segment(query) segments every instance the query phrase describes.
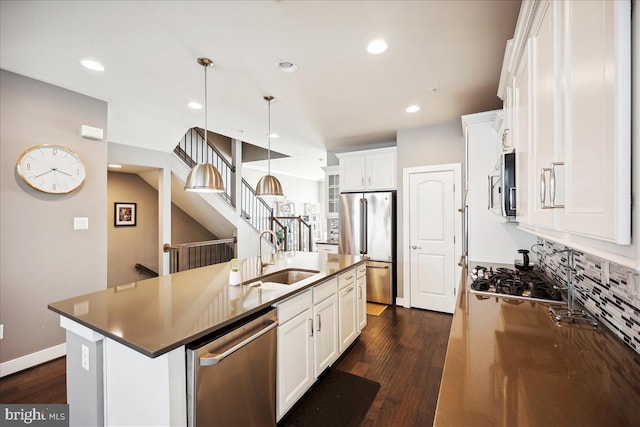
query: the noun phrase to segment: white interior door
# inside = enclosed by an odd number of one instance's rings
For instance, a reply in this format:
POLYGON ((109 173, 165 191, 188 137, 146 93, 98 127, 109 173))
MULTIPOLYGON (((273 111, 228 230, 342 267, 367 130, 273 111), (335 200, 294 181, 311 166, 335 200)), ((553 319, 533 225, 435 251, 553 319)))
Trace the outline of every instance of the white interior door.
POLYGON ((455 305, 456 261, 455 257, 456 251, 455 233, 456 229, 456 204, 457 198, 455 190, 456 175, 454 169, 444 169, 409 174, 409 248, 409 277, 404 279, 410 281, 410 306, 430 310, 452 313, 455 305))

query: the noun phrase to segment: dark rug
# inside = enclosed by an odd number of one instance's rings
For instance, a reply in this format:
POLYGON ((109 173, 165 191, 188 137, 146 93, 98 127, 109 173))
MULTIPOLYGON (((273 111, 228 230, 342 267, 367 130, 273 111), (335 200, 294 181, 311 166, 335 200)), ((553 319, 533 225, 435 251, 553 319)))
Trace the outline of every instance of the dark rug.
POLYGON ((299 402, 294 406, 286 417, 278 423, 278 427, 323 426, 342 427, 350 426, 357 427, 364 418, 380 387, 379 383, 345 372, 333 369, 329 369, 299 402))

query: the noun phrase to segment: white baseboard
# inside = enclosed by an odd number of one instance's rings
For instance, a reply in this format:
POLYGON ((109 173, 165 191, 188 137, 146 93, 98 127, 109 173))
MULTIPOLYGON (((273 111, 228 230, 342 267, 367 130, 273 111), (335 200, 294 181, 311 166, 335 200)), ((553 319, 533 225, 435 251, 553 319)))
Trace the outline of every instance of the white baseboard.
POLYGON ((409 308, 404 302, 404 298, 400 297, 396 297, 396 301, 395 303, 397 306, 401 306, 409 308))
POLYGON ((60 357, 66 355, 66 344, 64 343, 51 347, 23 356, 0 364, 0 378, 20 371, 60 357))

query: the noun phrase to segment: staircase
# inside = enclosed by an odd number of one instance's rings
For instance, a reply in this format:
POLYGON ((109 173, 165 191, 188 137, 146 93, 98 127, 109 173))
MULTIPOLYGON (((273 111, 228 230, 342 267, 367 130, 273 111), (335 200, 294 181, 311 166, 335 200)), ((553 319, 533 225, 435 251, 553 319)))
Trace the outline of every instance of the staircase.
POLYGON ((300 217, 274 217, 273 209, 258 196, 250 184, 245 180, 241 178, 239 191, 235 190, 236 175, 236 168, 214 144, 212 140, 212 132, 207 132, 208 139, 205 143, 203 130, 199 128, 190 128, 174 149, 174 154, 190 169, 199 162, 207 160, 219 170, 223 179, 225 191, 216 195, 231 208, 236 210, 245 223, 249 225, 255 232, 255 239, 260 231, 270 229, 280 236, 279 241, 283 250, 298 251, 312 251, 311 226, 300 217))

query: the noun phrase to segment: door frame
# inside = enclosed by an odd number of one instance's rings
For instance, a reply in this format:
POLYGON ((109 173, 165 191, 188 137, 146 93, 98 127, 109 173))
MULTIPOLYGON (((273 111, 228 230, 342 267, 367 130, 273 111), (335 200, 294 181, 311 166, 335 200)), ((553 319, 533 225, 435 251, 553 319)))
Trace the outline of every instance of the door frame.
MULTIPOLYGON (((462 166, 461 162, 435 165, 403 168, 403 243, 403 257, 407 262, 402 262, 403 268, 403 303, 404 307, 411 308, 411 290, 410 281, 411 273, 410 257, 406 256, 410 248, 410 220, 409 216, 410 208, 410 190, 409 183, 410 175, 415 174, 452 171, 454 172, 454 182, 456 194, 454 198, 454 233, 455 237, 454 250, 454 262, 462 257, 462 244, 464 237, 462 234, 462 224, 464 217, 462 210, 462 199, 464 191, 461 174, 462 166)), ((456 264, 454 279, 454 294, 457 300, 458 290, 461 278, 462 268, 456 264)))

